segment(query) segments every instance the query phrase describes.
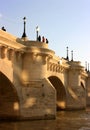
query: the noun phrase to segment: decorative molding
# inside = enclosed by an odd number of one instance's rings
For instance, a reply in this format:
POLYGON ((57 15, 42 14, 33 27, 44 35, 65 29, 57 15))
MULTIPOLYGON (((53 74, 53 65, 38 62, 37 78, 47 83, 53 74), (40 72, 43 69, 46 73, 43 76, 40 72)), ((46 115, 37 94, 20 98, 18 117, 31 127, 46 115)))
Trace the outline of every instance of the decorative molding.
POLYGON ((50 71, 56 72, 59 73, 63 73, 65 71, 65 67, 61 66, 63 65, 52 63, 53 62, 49 62, 47 66, 47 70, 50 71))

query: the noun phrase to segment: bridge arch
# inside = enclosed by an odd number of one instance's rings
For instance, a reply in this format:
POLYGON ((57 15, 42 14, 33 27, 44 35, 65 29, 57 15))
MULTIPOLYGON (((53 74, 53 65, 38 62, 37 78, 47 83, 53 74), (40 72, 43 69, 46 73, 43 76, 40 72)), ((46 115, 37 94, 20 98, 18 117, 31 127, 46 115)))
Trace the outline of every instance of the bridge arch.
POLYGON ((66 93, 65 88, 62 82, 58 77, 54 76, 51 76, 47 78, 49 79, 49 80, 54 87, 55 87, 56 91, 56 102, 57 110, 62 110, 66 109, 66 93))
POLYGON ((8 78, 1 72, 0 73, 0 118, 3 119, 9 118, 12 119, 19 118, 20 114, 19 109, 19 100, 17 92, 14 86, 8 78))

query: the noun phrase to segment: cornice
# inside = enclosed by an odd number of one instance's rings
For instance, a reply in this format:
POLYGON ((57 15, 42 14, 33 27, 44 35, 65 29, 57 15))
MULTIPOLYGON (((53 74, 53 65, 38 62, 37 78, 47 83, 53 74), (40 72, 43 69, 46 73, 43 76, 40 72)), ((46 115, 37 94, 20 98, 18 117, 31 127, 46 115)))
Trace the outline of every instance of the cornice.
POLYGON ((0 46, 6 46, 10 48, 10 47, 16 49, 20 49, 21 50, 25 48, 25 46, 17 42, 17 39, 19 39, 10 34, 4 31, 0 30, 0 46))

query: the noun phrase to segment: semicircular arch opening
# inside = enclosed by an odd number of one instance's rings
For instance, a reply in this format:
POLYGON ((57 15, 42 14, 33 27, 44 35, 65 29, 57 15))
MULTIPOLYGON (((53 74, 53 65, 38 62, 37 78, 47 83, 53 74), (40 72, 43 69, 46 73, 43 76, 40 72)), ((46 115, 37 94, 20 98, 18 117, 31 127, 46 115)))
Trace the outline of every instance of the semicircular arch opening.
POLYGON ((65 88, 63 84, 59 78, 55 76, 51 76, 48 78, 52 85, 55 87, 56 91, 56 95, 57 101, 56 100, 57 110, 62 110, 66 109, 66 93, 65 88))
POLYGON ((0 73, 0 118, 3 119, 11 118, 9 119, 13 118, 14 119, 19 117, 19 112, 20 114, 19 109, 19 100, 17 92, 14 86, 6 76, 1 72, 0 73))

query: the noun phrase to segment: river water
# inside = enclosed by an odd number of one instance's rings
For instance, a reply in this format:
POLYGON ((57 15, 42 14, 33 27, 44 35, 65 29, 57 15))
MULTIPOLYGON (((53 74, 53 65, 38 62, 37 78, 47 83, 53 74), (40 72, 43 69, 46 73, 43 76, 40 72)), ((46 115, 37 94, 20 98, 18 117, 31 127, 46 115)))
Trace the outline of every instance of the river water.
POLYGON ((45 120, 29 121, 1 121, 0 124, 0 130, 90 130, 90 109, 86 110, 85 112, 85 110, 77 111, 63 111, 57 112, 57 118, 54 120, 45 120))

